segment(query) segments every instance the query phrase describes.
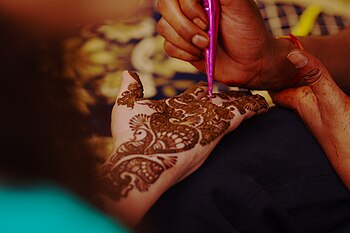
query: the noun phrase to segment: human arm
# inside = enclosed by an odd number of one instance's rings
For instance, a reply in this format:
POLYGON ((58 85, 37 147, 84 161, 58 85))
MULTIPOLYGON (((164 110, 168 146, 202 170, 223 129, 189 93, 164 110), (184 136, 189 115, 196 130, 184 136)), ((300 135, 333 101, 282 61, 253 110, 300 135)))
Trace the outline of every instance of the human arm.
POLYGON ((298 70, 298 74, 309 86, 287 89, 277 93, 272 93, 272 97, 277 104, 291 109, 298 113, 306 125, 316 138, 326 154, 329 160, 347 188, 350 190, 350 101, 350 97, 345 94, 336 84, 327 70, 315 57, 304 51, 298 50, 294 50, 288 56, 298 70))
POLYGON ((316 36, 300 37, 300 39, 308 51, 321 61, 327 69, 334 80, 339 86, 342 90, 346 91, 350 91, 350 28, 348 28, 334 35, 324 36, 316 36))
MULTIPOLYGON (((295 83, 296 70, 286 59, 287 55, 294 46, 289 41, 272 37, 267 31, 263 23, 261 15, 256 5, 253 1, 240 0, 236 1, 226 0, 220 0, 221 6, 220 31, 216 65, 216 80, 231 85, 259 89, 277 90, 306 83, 295 83)), ((198 0, 159 0, 158 8, 163 16, 157 26, 157 30, 166 40, 164 46, 166 51, 170 56, 190 62, 201 71, 205 71, 204 60, 201 50, 208 46, 209 41, 204 39, 200 40, 195 39, 195 35, 204 35, 207 27, 207 18, 198 0)), ((325 64, 335 80, 344 90, 350 90, 350 68, 347 64, 350 52, 350 28, 337 34, 329 36, 312 36, 300 38, 306 48, 325 64)))
MULTIPOLYGON (((129 0, 107 1, 91 0, 87 1, 83 0, 77 0, 73 1, 67 0, 0 0, 0 11, 2 16, 10 22, 18 24, 16 25, 29 30, 32 34, 34 29, 39 30, 40 35, 57 35, 58 32, 64 32, 68 29, 74 29, 79 25, 83 25, 87 23, 98 22, 108 19, 121 20, 129 17, 134 14, 141 14, 145 4, 140 5, 141 1, 139 0, 129 0)), ((149 0, 142 1, 148 4, 149 0)))
POLYGON ((219 141, 225 134, 235 129, 245 119, 266 111, 268 106, 265 100, 260 96, 245 92, 232 91, 225 93, 216 93, 211 103, 208 98, 206 83, 199 83, 176 97, 160 100, 151 100, 143 99, 143 92, 142 85, 137 75, 133 73, 124 72, 121 90, 112 114, 112 132, 115 146, 112 153, 98 170, 97 184, 100 202, 109 214, 120 219, 130 226, 135 226, 145 213, 166 190, 192 173, 202 164, 219 141))

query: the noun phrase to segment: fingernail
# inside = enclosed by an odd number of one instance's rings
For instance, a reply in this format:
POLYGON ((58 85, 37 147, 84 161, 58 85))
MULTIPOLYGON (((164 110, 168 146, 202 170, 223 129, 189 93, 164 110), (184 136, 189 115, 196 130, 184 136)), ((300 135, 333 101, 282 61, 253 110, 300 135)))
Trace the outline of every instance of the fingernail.
POLYGON ((207 28, 207 25, 204 21, 199 18, 195 18, 193 21, 197 26, 204 30, 208 29, 207 28))
POLYGON ((288 53, 287 59, 288 57, 289 61, 293 63, 297 69, 305 67, 308 62, 308 58, 303 54, 299 51, 294 51, 289 54, 288 53))
POLYGON ((192 39, 193 44, 194 44, 199 47, 204 49, 205 48, 207 47, 209 43, 209 39, 201 35, 195 35, 192 39))

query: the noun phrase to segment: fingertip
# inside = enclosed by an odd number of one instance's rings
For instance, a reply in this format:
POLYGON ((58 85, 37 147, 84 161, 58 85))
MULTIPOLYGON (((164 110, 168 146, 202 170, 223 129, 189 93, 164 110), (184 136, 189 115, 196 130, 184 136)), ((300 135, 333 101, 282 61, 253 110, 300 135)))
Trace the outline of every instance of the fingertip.
POLYGON ((196 56, 185 51, 179 48, 173 44, 168 41, 165 41, 164 44, 164 49, 167 54, 171 57, 179 59, 184 61, 191 62, 201 61, 204 58, 202 57, 196 56))
POLYGON ((200 1, 196 0, 180 0, 180 6, 182 11, 186 16, 188 18, 194 22, 197 26, 203 30, 206 30, 208 26, 208 21, 207 16, 200 3, 200 1))
POLYGON ((302 50, 298 49, 294 49, 296 50, 292 50, 287 56, 288 60, 298 69, 300 69, 306 66, 309 60, 307 56, 306 57, 302 50))
POLYGON ((209 38, 206 36, 199 34, 197 34, 193 36, 192 41, 193 44, 202 49, 204 49, 208 47, 209 45, 209 38))
MULTIPOLYGON (((205 37, 205 31, 201 28, 206 24, 205 13, 201 11, 202 9, 198 1, 188 0, 184 0, 179 2, 179 0, 163 0, 167 2, 166 7, 162 7, 163 3, 161 5, 161 13, 164 18, 171 26, 177 33, 181 37, 186 41, 193 44, 193 37, 196 35, 201 35, 205 37), (197 20, 193 21, 197 18, 197 20)), ((201 43, 199 47, 201 48, 201 43)))
POLYGON ((124 70, 122 73, 122 84, 128 84, 133 82, 137 82, 138 84, 142 84, 138 74, 136 72, 127 70, 124 70))
POLYGON ((203 30, 206 30, 208 26, 206 22, 205 22, 201 19, 197 17, 198 18, 193 19, 193 23, 194 23, 200 28, 203 30))
POLYGON ((157 30, 160 35, 165 38, 165 40, 171 43, 177 47, 195 56, 200 57, 202 56, 202 50, 196 46, 190 41, 187 41, 177 33, 175 29, 163 18, 162 18, 158 21, 157 26, 157 30))
POLYGON ((121 88, 130 82, 130 78, 132 78, 128 76, 131 76, 128 70, 124 70, 122 73, 121 78, 121 88))
POLYGON ((341 90, 337 85, 324 65, 315 57, 307 52, 303 50, 294 50, 288 55, 288 59, 295 65, 298 70, 298 76, 304 79, 316 96, 320 103, 326 105, 331 102, 335 99, 339 99, 343 94, 341 90))
POLYGON ((324 78, 328 79, 329 74, 328 73, 322 63, 316 58, 315 57, 304 50, 299 49, 295 49, 289 53, 287 57, 290 62, 295 65, 295 66, 298 70, 298 76, 302 77, 309 85, 311 85, 318 81, 322 78, 324 78))
POLYGON ((143 98, 143 86, 138 74, 136 72, 132 71, 124 70, 122 73, 121 78, 122 76, 120 88, 118 95, 119 96, 121 96, 125 91, 130 90, 134 91, 135 98, 143 98), (135 85, 130 85, 133 84, 135 85))

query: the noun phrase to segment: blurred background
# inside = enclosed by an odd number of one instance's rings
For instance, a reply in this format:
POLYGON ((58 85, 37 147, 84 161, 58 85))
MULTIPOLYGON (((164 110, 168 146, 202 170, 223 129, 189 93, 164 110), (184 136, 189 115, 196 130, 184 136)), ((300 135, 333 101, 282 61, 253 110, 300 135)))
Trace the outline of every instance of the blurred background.
MULTIPOLYGON (((200 80, 205 80, 206 76, 198 72, 190 64, 168 57, 163 51, 163 40, 155 30, 155 25, 160 16, 155 8, 157 0, 144 0, 142 6, 144 10, 139 14, 122 23, 116 23, 110 20, 98 25, 85 25, 78 34, 64 41, 65 53, 65 71, 68 76, 77 82, 76 99, 80 110, 89 116, 90 121, 88 135, 90 141, 98 146, 98 155, 107 156, 111 150, 110 125, 110 115, 121 80, 121 71, 126 70, 137 71, 144 85, 145 97, 158 99, 173 96, 181 92, 200 80)), ((266 26, 273 36, 287 35, 289 31, 299 36, 308 35, 323 35, 334 34, 350 25, 350 0, 258 0, 257 4, 263 16, 266 26)), ((226 86, 216 83, 213 90, 228 90, 226 86)), ((264 96, 269 99, 266 93, 260 92, 264 96)))

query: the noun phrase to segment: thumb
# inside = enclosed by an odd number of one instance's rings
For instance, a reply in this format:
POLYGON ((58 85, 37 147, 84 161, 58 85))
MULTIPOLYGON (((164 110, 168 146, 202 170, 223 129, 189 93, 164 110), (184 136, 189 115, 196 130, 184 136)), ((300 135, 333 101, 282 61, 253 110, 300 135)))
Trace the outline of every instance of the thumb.
POLYGON ((303 78, 310 87, 314 93, 317 99, 319 106, 325 110, 332 109, 339 104, 344 97, 345 94, 342 91, 337 85, 331 76, 328 71, 321 63, 321 62, 312 55, 303 50, 296 49, 291 52, 287 57, 291 63, 293 63, 298 70, 298 77, 303 78))
POLYGON ((143 97, 143 87, 141 81, 139 77, 136 72, 123 71, 122 75, 122 79, 120 89, 118 94, 117 101, 116 101, 118 105, 125 105, 129 107, 133 108, 135 100, 142 99, 143 97))

